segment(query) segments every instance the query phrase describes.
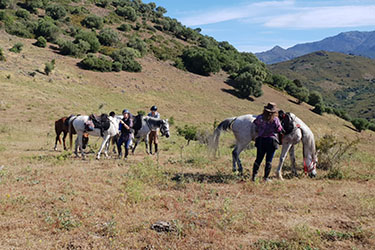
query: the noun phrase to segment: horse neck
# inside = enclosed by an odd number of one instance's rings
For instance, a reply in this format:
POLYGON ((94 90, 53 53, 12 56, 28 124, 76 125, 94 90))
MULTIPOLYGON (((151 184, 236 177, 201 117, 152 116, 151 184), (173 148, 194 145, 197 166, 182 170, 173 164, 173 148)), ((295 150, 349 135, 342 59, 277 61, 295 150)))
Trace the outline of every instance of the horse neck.
POLYGON ((312 159, 315 159, 316 151, 314 136, 310 129, 308 129, 308 127, 301 126, 302 135, 303 151, 304 158, 308 158, 310 155, 312 159))
POLYGON ((152 129, 160 128, 161 124, 161 120, 156 118, 148 117, 145 120, 148 126, 152 129))

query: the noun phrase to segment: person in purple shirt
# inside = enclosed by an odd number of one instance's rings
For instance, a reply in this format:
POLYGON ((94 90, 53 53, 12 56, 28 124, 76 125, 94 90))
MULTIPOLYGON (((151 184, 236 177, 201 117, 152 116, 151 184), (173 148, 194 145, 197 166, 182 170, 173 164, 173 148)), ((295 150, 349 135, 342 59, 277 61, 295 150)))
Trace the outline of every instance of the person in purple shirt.
POLYGON ((275 152, 278 147, 278 133, 282 132, 283 130, 281 123, 278 117, 276 104, 271 102, 265 106, 262 114, 257 116, 254 122, 256 126, 258 134, 255 145, 257 149, 257 154, 256 159, 253 166, 252 181, 255 181, 260 166, 263 159, 266 155, 266 163, 264 177, 264 181, 269 181, 269 175, 271 171, 272 165, 272 161, 275 152))

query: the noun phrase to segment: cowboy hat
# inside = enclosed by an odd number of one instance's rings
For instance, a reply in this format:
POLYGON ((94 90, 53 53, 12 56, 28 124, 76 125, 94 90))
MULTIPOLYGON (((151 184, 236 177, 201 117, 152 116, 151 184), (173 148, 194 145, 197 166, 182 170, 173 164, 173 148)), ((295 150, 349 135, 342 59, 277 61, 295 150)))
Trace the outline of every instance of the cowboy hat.
POLYGON ((264 110, 268 112, 273 113, 277 112, 278 109, 277 108, 275 103, 271 102, 269 102, 265 107, 264 105, 264 110))

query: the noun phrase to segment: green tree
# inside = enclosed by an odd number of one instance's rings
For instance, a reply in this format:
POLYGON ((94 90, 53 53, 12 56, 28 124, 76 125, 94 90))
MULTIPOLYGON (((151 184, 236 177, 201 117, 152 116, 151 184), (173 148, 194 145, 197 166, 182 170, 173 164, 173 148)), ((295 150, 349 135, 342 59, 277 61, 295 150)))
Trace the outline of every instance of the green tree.
POLYGON ((46 8, 46 14, 52 18, 56 20, 62 19, 62 18, 66 16, 66 10, 63 6, 59 5, 51 5, 46 8))
POLYGON ((9 6, 10 2, 10 0, 0 0, 0 9, 5 9, 9 6))
POLYGON ((35 34, 37 36, 42 36, 48 41, 55 42, 57 39, 60 33, 60 29, 55 25, 51 19, 51 18, 46 17, 48 18, 41 19, 38 21, 38 25, 36 29, 35 34))
POLYGON ((37 39, 37 41, 33 44, 38 47, 44 47, 42 48, 46 47, 47 43, 47 41, 43 36, 39 36, 37 39))
POLYGON ((370 125, 368 121, 366 119, 362 118, 356 118, 351 121, 351 122, 356 129, 360 132, 363 130, 366 130, 369 126, 370 125))
POLYGON ((158 6, 156 9, 156 13, 158 17, 162 17, 163 15, 167 13, 167 11, 164 7, 158 6))
POLYGON ((107 46, 112 46, 116 44, 120 41, 120 39, 117 32, 110 28, 106 28, 102 30, 101 30, 98 36, 99 41, 102 45, 107 46))
POLYGON ((133 21, 133 22, 136 21, 137 17, 136 11, 131 7, 127 6, 125 7, 118 7, 115 12, 116 12, 116 14, 123 17, 128 20, 133 21))
POLYGON ((88 27, 86 28, 90 28, 101 29, 103 26, 103 19, 101 17, 94 15, 90 15, 81 21, 81 23, 82 25, 88 27))
POLYGON ((257 79, 251 72, 247 71, 245 72, 240 74, 234 79, 236 83, 237 89, 238 89, 241 96, 245 98, 250 96, 251 95, 258 97, 262 95, 263 94, 262 87, 262 82, 258 80, 257 79))
POLYGON ((95 32, 90 31, 86 31, 82 30, 75 36, 75 40, 74 43, 78 43, 80 39, 81 40, 85 41, 90 44, 90 48, 89 52, 93 52, 94 53, 98 52, 98 51, 100 47, 100 43, 97 37, 95 32))
POLYGON ((316 91, 312 91, 311 93, 310 91, 308 103, 309 104, 313 106, 316 106, 316 104, 321 103, 323 103, 323 99, 321 94, 320 93, 316 91))
POLYGON ((321 115, 322 115, 325 110, 324 104, 322 103, 317 103, 314 108, 313 111, 313 112, 318 114, 321 115))
POLYGON ((184 65, 188 71, 198 74, 206 76, 210 76, 210 73, 215 73, 219 71, 220 69, 220 64, 215 54, 208 50, 196 47, 190 47, 184 51, 181 57, 183 61, 184 65))

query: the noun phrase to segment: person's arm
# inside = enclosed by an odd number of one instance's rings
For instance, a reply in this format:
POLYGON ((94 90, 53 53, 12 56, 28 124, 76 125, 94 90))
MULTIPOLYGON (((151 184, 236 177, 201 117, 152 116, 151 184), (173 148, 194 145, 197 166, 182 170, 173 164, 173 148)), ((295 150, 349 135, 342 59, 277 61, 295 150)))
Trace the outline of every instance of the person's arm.
POLYGON ((278 117, 276 117, 275 120, 276 131, 277 133, 281 133, 283 130, 284 132, 284 130, 278 117))
POLYGON ((122 125, 127 129, 129 130, 131 128, 122 120, 120 120, 122 125))

